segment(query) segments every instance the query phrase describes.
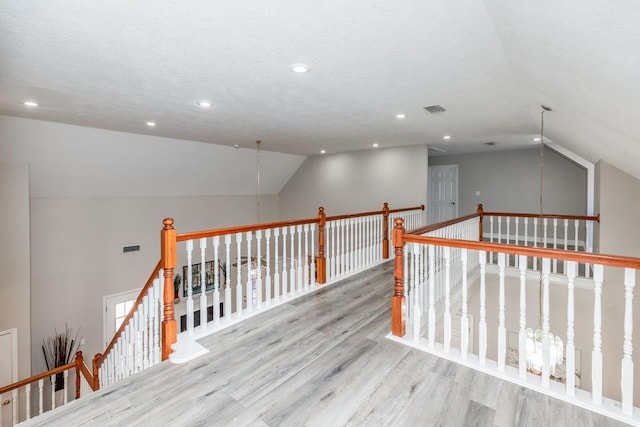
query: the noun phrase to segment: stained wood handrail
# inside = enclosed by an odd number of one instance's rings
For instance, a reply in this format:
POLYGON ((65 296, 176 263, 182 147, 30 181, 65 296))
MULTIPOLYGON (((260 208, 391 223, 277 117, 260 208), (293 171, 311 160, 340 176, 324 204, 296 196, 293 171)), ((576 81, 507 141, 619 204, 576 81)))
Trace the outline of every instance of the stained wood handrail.
POLYGON ((424 211, 425 210, 425 206, 423 203, 422 205, 408 208, 401 208, 389 210, 389 213, 395 213, 413 210, 417 210, 419 209, 424 211))
POLYGON ((153 286, 153 282, 158 276, 161 267, 161 263, 159 260, 154 269, 128 313, 123 320, 120 326, 114 335, 108 346, 106 348, 103 353, 96 354, 93 360, 94 375, 95 375, 109 353, 113 348, 129 322, 133 317, 135 312, 143 300, 151 286, 153 286))
POLYGON ((418 235, 433 231, 452 225, 480 216, 478 213, 475 213, 445 221, 438 223, 433 224, 417 229, 407 232, 413 235, 418 235))
POLYGON ((316 223, 320 223, 318 218, 309 218, 311 219, 306 219, 287 221, 282 221, 260 224, 255 224, 249 225, 199 231, 176 234, 176 241, 184 241, 230 234, 235 234, 241 232, 248 232, 288 226, 293 226, 316 223))
POLYGON ((404 234, 403 237, 403 242, 430 244, 459 248, 464 248, 476 250, 483 250, 489 252, 499 252, 517 255, 524 255, 585 263, 600 264, 606 266, 640 269, 640 258, 629 257, 607 254, 598 254, 558 249, 552 249, 524 246, 466 240, 452 239, 404 234))
POLYGON ((92 378, 87 367, 84 365, 81 351, 76 353, 76 357, 74 361, 56 368, 50 370, 2 387, 0 387, 0 395, 25 386, 43 379, 49 378, 54 375, 73 369, 78 369, 82 372, 90 386, 91 386, 93 390, 93 386, 87 374, 92 378))
POLYGON ((562 219, 591 221, 600 222, 600 215, 592 216, 565 215, 563 214, 547 214, 525 213, 517 213, 495 212, 486 212, 486 211, 482 213, 485 216, 494 216, 507 217, 505 216, 514 217, 533 218, 562 219))

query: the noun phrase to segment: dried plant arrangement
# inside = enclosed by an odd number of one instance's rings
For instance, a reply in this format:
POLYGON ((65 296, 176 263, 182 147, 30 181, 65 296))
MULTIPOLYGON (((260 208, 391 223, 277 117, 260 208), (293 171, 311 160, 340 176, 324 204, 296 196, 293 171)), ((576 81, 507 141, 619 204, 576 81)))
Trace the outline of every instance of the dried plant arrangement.
MULTIPOLYGON (((72 338, 73 331, 65 323, 65 331, 59 333, 54 329, 55 334, 53 338, 47 338, 43 339, 42 349, 44 356, 46 365, 48 370, 68 364, 75 355, 78 350, 80 343, 78 338, 80 330, 76 332, 75 337, 72 338)), ((55 387, 55 392, 64 388, 64 378, 62 373, 56 374, 55 387)))

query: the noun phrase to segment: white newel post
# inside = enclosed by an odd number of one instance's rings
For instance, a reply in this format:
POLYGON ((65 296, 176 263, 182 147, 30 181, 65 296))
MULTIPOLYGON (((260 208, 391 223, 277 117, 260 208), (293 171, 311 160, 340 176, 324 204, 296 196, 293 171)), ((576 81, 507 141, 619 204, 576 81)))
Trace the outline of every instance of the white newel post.
POLYGON ((479 251, 480 279, 480 305, 479 336, 479 362, 481 366, 486 366, 487 342, 486 306, 486 251, 479 251))
MULTIPOLYGON (((551 260, 548 258, 543 258, 542 262, 543 276, 543 305, 542 332, 543 336, 542 341, 542 348, 543 360, 541 378, 543 387, 549 387, 550 381, 550 348, 549 335, 550 331, 549 316, 549 281, 551 264, 551 260)), ((545 244, 546 242, 546 233, 545 235, 545 244)))
POLYGON ((601 298, 603 283, 603 266, 597 263, 594 267, 594 330, 593 339, 592 362, 592 399, 595 404, 602 405, 602 353, 601 348, 602 344, 601 333, 601 298))
POLYGON ((505 314, 505 254, 501 252, 498 255, 499 277, 499 312, 498 321, 499 319, 498 328, 498 371, 505 372, 506 350, 506 327, 505 323, 506 319, 505 314))
POLYGON ((524 380, 526 379, 526 362, 527 358, 526 331, 526 283, 527 257, 524 255, 518 255, 518 262, 520 274, 520 307, 519 330, 519 377, 524 380))
POLYGON ((435 323, 436 319, 435 310, 435 247, 432 245, 428 245, 428 266, 429 270, 428 281, 429 292, 428 305, 429 306, 428 313, 428 338, 429 346, 433 348, 435 343, 435 323))
POLYGON ((572 261, 566 261, 566 272, 568 280, 567 321, 567 335, 566 358, 566 393, 570 396, 575 396, 575 349, 574 340, 575 336, 574 329, 574 298, 575 280, 577 269, 577 263, 572 261))
POLYGON ((469 324, 467 312, 468 311, 467 302, 467 260, 468 254, 466 248, 461 249, 462 275, 462 313, 460 329, 461 327, 461 356, 463 360, 467 358, 469 347, 469 324))
POLYGON ((624 340, 622 366, 622 379, 621 383, 622 391, 622 408, 625 415, 633 416, 633 387, 634 369, 632 355, 633 347, 632 343, 633 325, 633 289, 635 285, 635 270, 630 268, 625 268, 624 284, 625 288, 625 304, 624 327, 624 340))
POLYGON ((449 354, 451 341, 451 323, 450 300, 451 276, 451 248, 447 246, 448 247, 444 247, 445 275, 445 298, 444 321, 444 352, 449 354))

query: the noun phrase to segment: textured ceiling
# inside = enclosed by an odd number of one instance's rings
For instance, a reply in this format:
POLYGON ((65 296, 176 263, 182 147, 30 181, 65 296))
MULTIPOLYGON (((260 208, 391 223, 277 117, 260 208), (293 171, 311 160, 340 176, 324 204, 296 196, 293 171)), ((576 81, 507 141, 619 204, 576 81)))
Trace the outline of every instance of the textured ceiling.
POLYGON ((302 155, 368 149, 374 141, 383 146, 430 144, 449 152, 528 146, 539 131, 540 103, 551 105, 545 135, 590 160, 604 159, 637 176, 633 166, 640 163, 640 122, 634 117, 640 109, 640 4, 632 0, 503 2, 498 0, 368 1, 197 1, 185 2, 146 0, 135 1, 0 0, 0 113, 114 130, 254 148, 256 139, 264 140, 263 149, 302 155), (312 71, 301 76, 288 70, 292 63, 307 63, 312 71), (433 116, 421 108, 437 103, 445 107, 447 112, 433 116), (41 107, 29 110, 21 103, 29 98, 37 100, 41 107), (195 104, 203 98, 214 104, 206 111, 195 104), (149 119, 158 122, 154 129, 144 125, 149 119), (402 121, 394 117, 400 111, 408 116, 402 121), (453 137, 449 142, 441 139, 446 133, 453 137), (494 140, 494 148, 482 144, 494 140))

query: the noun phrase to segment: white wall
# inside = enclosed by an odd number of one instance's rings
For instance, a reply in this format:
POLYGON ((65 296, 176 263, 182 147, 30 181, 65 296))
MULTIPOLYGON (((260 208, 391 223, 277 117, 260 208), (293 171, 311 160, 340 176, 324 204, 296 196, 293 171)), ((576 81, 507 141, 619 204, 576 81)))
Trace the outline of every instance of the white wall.
POLYGON ((415 206, 426 203, 427 189, 427 166, 428 160, 427 145, 413 146, 314 156, 306 159, 279 194, 278 199, 278 214, 281 219, 304 218, 315 217, 319 206, 324 206, 328 216, 381 209, 383 202, 388 202, 391 208, 415 206))
POLYGON ((30 362, 31 345, 30 338, 30 249, 29 242, 30 238, 29 221, 29 192, 28 169, 26 165, 9 164, 0 162, 0 237, 0 269, 2 273, 0 277, 0 331, 17 328, 18 337, 19 369, 18 374, 20 379, 30 376, 31 369, 30 362))
MULTIPOLYGON (((3 275, 11 279, 1 282, 21 291, 16 301, 5 293, 0 301, 0 319, 7 318, 27 325, 26 333, 19 335, 28 342, 20 348, 20 360, 31 361, 33 372, 45 370, 40 348, 43 339, 64 328, 66 323, 76 331, 80 327, 86 342, 81 348, 89 359, 102 349, 102 296, 118 292, 141 288, 159 258, 159 235, 163 217, 174 217, 178 232, 251 223, 256 223, 256 151, 215 145, 0 116, 0 159, 11 164, 11 169, 3 168, 0 190, 10 195, 11 203, 2 204, 3 224, 8 228, 4 248, 15 252, 4 258, 3 275), (140 244, 141 252, 122 254, 122 246, 140 244)), ((305 158, 298 156, 261 151, 261 221, 276 220, 277 194, 305 158)), ((266 141, 260 148, 269 149, 266 141)))
MULTIPOLYGON (((501 212, 539 212, 540 173, 539 162, 540 154, 538 149, 517 150, 457 155, 430 156, 428 165, 442 165, 455 164, 459 165, 458 189, 459 201, 459 214, 464 215, 475 212, 478 203, 482 203, 486 211, 501 212), (480 196, 476 195, 475 191, 480 191, 480 196)), ((586 215, 587 186, 587 174, 586 169, 568 160, 554 151, 547 148, 544 153, 544 168, 543 209, 545 213, 561 213, 577 215, 586 215)))

